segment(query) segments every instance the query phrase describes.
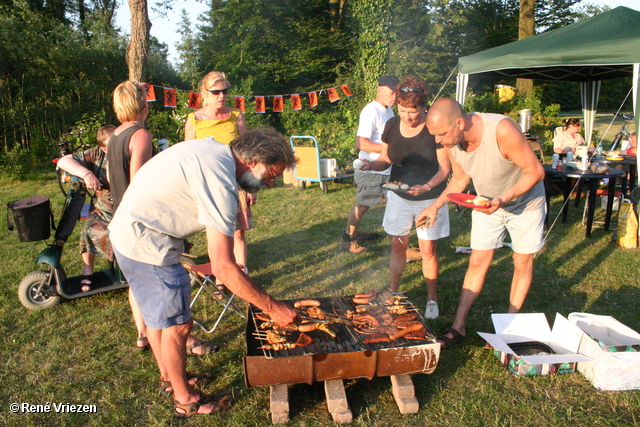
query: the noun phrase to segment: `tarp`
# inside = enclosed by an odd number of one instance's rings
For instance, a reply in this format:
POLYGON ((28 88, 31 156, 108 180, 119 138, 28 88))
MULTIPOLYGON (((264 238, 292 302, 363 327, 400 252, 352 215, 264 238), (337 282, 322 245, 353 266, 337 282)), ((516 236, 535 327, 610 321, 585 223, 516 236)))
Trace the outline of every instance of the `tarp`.
POLYGON ((599 91, 599 80, 633 76, 634 112, 637 117, 640 102, 638 92, 637 68, 640 63, 640 12, 622 6, 561 28, 471 55, 459 58, 458 69, 461 76, 458 77, 457 100, 463 105, 468 79, 465 75, 472 74, 551 80, 577 81, 581 83, 585 131, 585 139, 590 142, 599 91))

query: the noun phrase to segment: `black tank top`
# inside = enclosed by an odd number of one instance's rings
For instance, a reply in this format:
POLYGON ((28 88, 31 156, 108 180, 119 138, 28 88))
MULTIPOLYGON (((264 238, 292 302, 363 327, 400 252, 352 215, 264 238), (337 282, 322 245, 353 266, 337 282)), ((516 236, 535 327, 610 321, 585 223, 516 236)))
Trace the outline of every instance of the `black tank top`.
MULTIPOLYGON (((395 116, 386 122, 382 137, 382 141, 388 144, 387 154, 392 163, 390 181, 400 181, 411 186, 418 185, 424 185, 439 171, 439 165, 436 150, 443 149, 442 145, 435 142, 435 137, 429 133, 426 127, 416 136, 408 138, 402 136, 400 129, 400 116, 395 116)), ((424 200, 437 198, 442 192, 446 186, 446 180, 430 190, 418 196, 398 193, 400 197, 409 200, 424 200)))
POLYGON ((130 163, 131 157, 129 147, 129 143, 132 136, 136 131, 143 128, 137 125, 133 125, 123 131, 117 135, 113 135, 110 140, 107 148, 108 172, 109 182, 113 200, 113 207, 115 213, 130 182, 130 163))

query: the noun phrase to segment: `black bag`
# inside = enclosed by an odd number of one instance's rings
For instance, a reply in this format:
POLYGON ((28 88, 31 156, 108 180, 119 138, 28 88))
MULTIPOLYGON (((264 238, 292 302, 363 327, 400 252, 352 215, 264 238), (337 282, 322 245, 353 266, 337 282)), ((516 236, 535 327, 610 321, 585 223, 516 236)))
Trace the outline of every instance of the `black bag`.
POLYGON ((7 228, 11 231, 15 228, 11 221, 12 216, 20 241, 26 242, 45 240, 49 238, 51 228, 55 229, 53 213, 49 199, 44 196, 35 196, 7 203, 7 228))

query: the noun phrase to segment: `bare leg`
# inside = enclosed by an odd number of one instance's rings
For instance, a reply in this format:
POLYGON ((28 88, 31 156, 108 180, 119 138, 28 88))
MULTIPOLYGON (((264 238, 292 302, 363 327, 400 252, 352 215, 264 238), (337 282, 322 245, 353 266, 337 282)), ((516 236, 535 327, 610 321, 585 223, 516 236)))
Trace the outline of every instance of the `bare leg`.
POLYGON ((92 254, 88 252, 83 252, 81 256, 82 257, 83 265, 83 275, 92 275, 94 272, 94 268, 95 254, 92 254))
POLYGON ((510 302, 508 310, 508 313, 515 313, 519 312, 523 305, 531 285, 533 274, 533 254, 521 254, 513 252, 514 272, 512 282, 510 296, 510 302))
POLYGON ((392 238, 389 271, 390 269, 390 288, 392 292, 397 292, 399 287, 400 280, 406 266, 406 253, 409 243, 409 235, 405 236, 393 236, 392 238))
POLYGON ((233 250, 235 259, 238 264, 245 266, 247 265, 247 243, 245 234, 245 230, 235 230, 234 233, 234 246, 233 250))
MULTIPOLYGON (((94 272, 94 267, 95 255, 88 252, 83 252, 81 255, 83 263, 83 269, 82 276, 92 276, 94 272)), ((82 292, 86 292, 92 289, 92 282, 91 278, 87 277, 82 279, 80 283, 80 288, 82 292)))
POLYGON ((472 250, 468 269, 465 276, 464 282, 459 304, 454 322, 452 327, 462 335, 466 335, 465 323, 471 307, 477 298, 483 287, 487 272, 494 255, 494 250, 472 250))
POLYGON ((355 232, 360 223, 361 219, 370 207, 356 204, 353 207, 348 216, 347 224, 346 229, 346 234, 352 236, 355 232))
MULTIPOLYGON (((129 287, 129 301, 132 312, 137 330, 138 334, 138 339, 147 338, 147 328, 143 318, 140 310, 133 294, 129 287)), ((140 342, 144 342, 144 340, 139 340, 140 342)))
POLYGON ((422 269, 427 288, 428 296, 428 301, 437 301, 437 286, 439 270, 439 263, 437 254, 435 241, 418 239, 420 251, 422 255, 422 269))
MULTIPOLYGON (((175 400, 183 404, 188 404, 198 401, 200 396, 198 392, 188 383, 186 371, 186 341, 193 324, 192 318, 187 323, 170 327, 162 330, 156 330, 149 328, 149 338, 158 366, 161 376, 166 380, 170 381, 175 400)), ((209 413, 214 409, 215 403, 210 403, 199 406, 198 413, 209 413)))

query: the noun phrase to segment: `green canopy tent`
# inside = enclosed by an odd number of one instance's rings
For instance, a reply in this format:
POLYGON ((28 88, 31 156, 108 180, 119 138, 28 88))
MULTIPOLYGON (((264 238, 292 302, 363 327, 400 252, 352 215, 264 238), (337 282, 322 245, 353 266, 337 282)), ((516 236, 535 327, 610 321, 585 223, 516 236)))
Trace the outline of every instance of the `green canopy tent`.
POLYGON ((456 99, 463 104, 470 75, 497 76, 552 80, 580 81, 584 117, 585 139, 590 143, 601 82, 605 79, 633 76, 633 99, 634 111, 636 118, 640 107, 639 91, 640 87, 639 75, 640 63, 640 12, 623 6, 614 9, 555 30, 467 56, 459 58, 458 65, 459 72, 456 99))

